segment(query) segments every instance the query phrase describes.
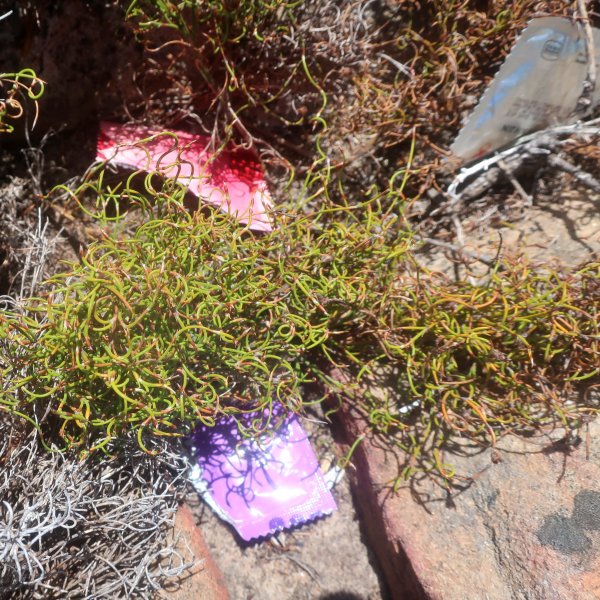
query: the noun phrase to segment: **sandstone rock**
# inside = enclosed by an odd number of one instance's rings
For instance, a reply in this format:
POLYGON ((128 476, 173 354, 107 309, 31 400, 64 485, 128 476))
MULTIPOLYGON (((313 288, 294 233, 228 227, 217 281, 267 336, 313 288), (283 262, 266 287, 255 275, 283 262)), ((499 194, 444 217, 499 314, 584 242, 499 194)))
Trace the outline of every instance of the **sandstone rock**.
MULTIPOLYGON (((461 488, 450 494, 426 477, 416 478, 393 495, 388 485, 397 475, 397 459, 373 439, 364 438, 354 454, 354 486, 371 543, 384 569, 395 599, 476 600, 597 600, 600 596, 600 422, 591 422, 587 439, 571 446, 561 442, 564 432, 556 431, 529 438, 507 436, 499 440, 494 462, 490 451, 466 444, 457 445, 445 454, 445 461, 454 465, 458 473, 469 476, 457 482, 461 488)), ((364 419, 347 407, 341 414, 340 420, 349 441, 367 430, 364 419)))
POLYGON ((161 597, 166 600, 230 600, 224 578, 211 556, 207 546, 198 527, 194 516, 186 504, 182 504, 176 516, 173 536, 179 539, 179 545, 182 555, 189 556, 190 550, 198 562, 197 566, 193 567, 179 580, 170 582, 165 589, 161 591, 161 597))

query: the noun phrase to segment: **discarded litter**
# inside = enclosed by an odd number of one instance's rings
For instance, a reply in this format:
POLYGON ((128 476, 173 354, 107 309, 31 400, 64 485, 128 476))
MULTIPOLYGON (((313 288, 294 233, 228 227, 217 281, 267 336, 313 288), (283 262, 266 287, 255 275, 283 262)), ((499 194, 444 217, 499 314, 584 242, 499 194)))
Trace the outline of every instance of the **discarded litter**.
MULTIPOLYGON (((586 39, 582 30, 575 22, 559 17, 545 17, 532 20, 517 41, 514 47, 451 147, 453 154, 465 163, 481 158, 500 148, 508 145, 526 133, 552 126, 576 122, 580 117, 575 111, 589 69, 586 39)), ((596 63, 600 65, 600 30, 592 28, 596 63)), ((600 103, 600 86, 596 86, 591 98, 592 108, 600 103)))
POLYGON ((135 125, 124 125, 102 122, 97 145, 97 160, 124 167, 149 172, 157 171, 166 178, 173 178, 188 187, 189 191, 201 200, 235 216, 243 223, 247 223, 250 229, 269 232, 272 228, 268 212, 272 207, 272 200, 259 162, 251 152, 242 149, 224 150, 214 157, 208 152, 209 138, 174 130, 165 131, 135 125))
MULTIPOLYGON (((274 534, 284 529, 297 526, 332 513, 337 508, 308 439, 296 415, 287 416, 278 429, 257 439, 243 438, 233 418, 226 418, 213 427, 199 426, 191 438, 194 460, 189 479, 201 496, 222 519, 232 524, 245 541, 274 534)), ((247 423, 268 419, 268 411, 244 416, 247 423)), ((273 417, 284 414, 280 404, 273 407, 273 417)))

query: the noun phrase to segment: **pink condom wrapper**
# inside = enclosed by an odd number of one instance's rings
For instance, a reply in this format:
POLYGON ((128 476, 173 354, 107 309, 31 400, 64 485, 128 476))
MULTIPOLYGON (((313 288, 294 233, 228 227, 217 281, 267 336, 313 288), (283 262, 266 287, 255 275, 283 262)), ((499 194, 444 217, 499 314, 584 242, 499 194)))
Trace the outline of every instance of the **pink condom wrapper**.
POLYGON ((272 231, 272 225, 268 212, 272 207, 272 201, 260 163, 252 152, 242 149, 226 149, 215 156, 207 150, 210 141, 207 136, 193 135, 183 131, 154 129, 137 125, 124 125, 101 121, 97 147, 97 160, 117 166, 149 172, 157 172, 166 178, 172 178, 187 186, 188 190, 202 201, 217 207, 223 211, 231 214, 251 229, 259 231, 272 231))
MULTIPOLYGON (((291 415, 284 420, 277 430, 258 439, 244 438, 233 418, 226 418, 213 427, 198 426, 191 439, 195 462, 190 475, 190 481, 219 516, 231 524, 245 541, 270 535, 332 513, 338 508, 325 481, 314 452, 297 416, 291 415)), ((267 418, 267 412, 248 414, 248 421, 267 418)), ((281 415, 283 409, 277 406, 273 410, 281 415)))

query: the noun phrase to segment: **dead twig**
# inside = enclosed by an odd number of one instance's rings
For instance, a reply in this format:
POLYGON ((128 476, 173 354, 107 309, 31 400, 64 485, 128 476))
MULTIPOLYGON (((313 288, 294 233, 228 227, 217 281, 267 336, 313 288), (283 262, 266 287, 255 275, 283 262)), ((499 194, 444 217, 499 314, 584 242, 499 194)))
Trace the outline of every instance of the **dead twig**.
POLYGON ((318 584, 320 585, 320 581, 318 572, 314 568, 303 561, 295 555, 291 553, 286 553, 284 556, 303 570, 318 584))
POLYGON ((548 163, 553 166, 573 176, 587 187, 599 193, 600 193, 600 183, 593 175, 559 156, 553 154, 548 156, 548 163))
POLYGON ((585 0, 577 0, 577 9, 580 19, 580 23, 583 28, 586 45, 586 50, 588 62, 588 69, 586 78, 584 82, 582 92, 578 100, 575 110, 576 114, 585 114, 590 111, 592 104, 592 97, 596 88, 597 70, 593 34, 586 6, 585 0))
POLYGON ((507 177, 517 192, 523 200, 526 206, 532 206, 533 202, 532 198, 524 189, 521 184, 515 176, 504 160, 498 161, 498 165, 507 177))
POLYGON ((422 243, 446 249, 459 256, 461 255, 480 262, 491 268, 494 267, 497 262, 497 257, 492 257, 489 255, 472 251, 462 246, 457 245, 427 237, 417 237, 416 239, 422 243))
MULTIPOLYGON (((462 168, 448 187, 446 193, 451 207, 462 201, 467 201, 483 195, 497 184, 504 173, 511 172, 513 177, 527 165, 540 168, 549 163, 551 155, 555 158, 572 137, 583 138, 589 136, 600 137, 600 118, 588 121, 548 128, 522 137, 512 146, 469 166, 462 168)), ((584 171, 570 165, 568 172, 574 175, 576 170, 582 183, 594 188, 593 176, 586 176, 584 171)), ((565 164, 552 158, 554 165, 565 164)), ((434 212, 440 212, 446 208, 442 206, 434 212)))

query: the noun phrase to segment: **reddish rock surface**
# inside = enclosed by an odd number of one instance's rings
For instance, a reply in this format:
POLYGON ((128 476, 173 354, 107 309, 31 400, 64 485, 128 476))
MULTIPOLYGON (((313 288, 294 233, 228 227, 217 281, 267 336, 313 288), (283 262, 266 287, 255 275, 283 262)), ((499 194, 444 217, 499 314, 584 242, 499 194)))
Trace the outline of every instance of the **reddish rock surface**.
MULTIPOLYGON (((428 478, 416 479, 392 495, 388 484, 397 474, 397 460, 378 445, 375 440, 363 439, 353 456, 353 484, 371 544, 384 569, 395 599, 410 600, 430 599, 441 600, 598 600, 600 595, 600 421, 589 425, 589 435, 578 444, 568 446, 561 442, 563 431, 532 438, 505 437, 498 441, 498 461, 492 462, 490 451, 464 444, 445 454, 445 461, 454 465, 460 474, 470 476, 451 496, 428 478)), ((348 441, 367 430, 366 425, 359 415, 345 410, 340 419, 348 441)))
POLYGON ((179 539, 179 547, 183 556, 189 557, 191 553, 198 562, 197 566, 187 571, 185 576, 178 580, 169 583, 166 589, 162 591, 162 597, 166 600, 231 600, 222 574, 212 558, 196 522, 196 518, 186 504, 182 504, 177 512, 173 535, 179 539))

